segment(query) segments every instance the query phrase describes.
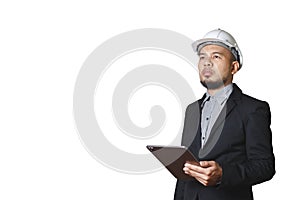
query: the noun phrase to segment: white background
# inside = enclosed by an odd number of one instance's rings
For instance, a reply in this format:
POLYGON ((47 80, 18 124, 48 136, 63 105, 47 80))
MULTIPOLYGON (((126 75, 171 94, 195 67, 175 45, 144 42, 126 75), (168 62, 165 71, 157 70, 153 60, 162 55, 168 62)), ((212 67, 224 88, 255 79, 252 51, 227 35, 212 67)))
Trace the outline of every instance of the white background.
POLYGON ((84 148, 78 136, 73 118, 72 102, 75 81, 81 67, 86 58, 98 45, 117 34, 139 28, 161 28, 175 31, 194 39, 199 39, 209 30, 220 27, 233 34, 237 40, 244 56, 244 67, 236 76, 235 80, 245 93, 270 102, 272 114, 273 141, 277 173, 272 180, 254 187, 255 199, 261 200, 278 198, 299 199, 298 187, 300 178, 298 171, 299 161, 297 157, 299 133, 298 125, 299 101, 298 89, 299 71, 299 37, 300 33, 297 20, 300 16, 296 1, 207 1, 134 1, 48 1, 11 1, 0 2, 0 5, 0 129, 0 199, 172 199, 174 189, 175 179, 165 170, 145 175, 132 175, 120 173, 110 169, 97 162, 84 148))

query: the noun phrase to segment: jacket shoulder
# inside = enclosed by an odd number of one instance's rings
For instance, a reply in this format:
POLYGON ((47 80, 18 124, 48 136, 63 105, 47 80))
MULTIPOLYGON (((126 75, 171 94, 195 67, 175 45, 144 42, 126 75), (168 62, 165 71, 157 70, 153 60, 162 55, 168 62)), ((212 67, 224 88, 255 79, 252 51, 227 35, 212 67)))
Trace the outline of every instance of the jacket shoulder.
POLYGON ((241 89, 235 84, 234 85, 234 89, 231 95, 231 98, 234 99, 239 106, 240 107, 242 107, 244 111, 248 112, 252 112, 258 109, 259 108, 264 108, 269 110, 269 104, 265 101, 258 99, 243 93, 241 89))
POLYGON ((262 107, 269 108, 269 106, 268 102, 255 98, 246 94, 242 94, 241 97, 241 103, 243 106, 244 107, 249 109, 250 112, 253 109, 257 109, 258 107, 262 107))

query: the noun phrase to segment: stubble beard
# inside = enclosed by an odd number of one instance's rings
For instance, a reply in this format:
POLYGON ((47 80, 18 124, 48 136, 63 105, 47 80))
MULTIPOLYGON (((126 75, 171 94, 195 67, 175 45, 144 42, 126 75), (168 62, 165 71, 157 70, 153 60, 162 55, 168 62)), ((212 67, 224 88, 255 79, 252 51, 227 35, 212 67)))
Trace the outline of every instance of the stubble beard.
POLYGON ((202 80, 200 81, 203 86, 208 89, 212 89, 213 90, 218 89, 224 86, 227 81, 227 80, 211 81, 204 80, 203 82, 202 80))

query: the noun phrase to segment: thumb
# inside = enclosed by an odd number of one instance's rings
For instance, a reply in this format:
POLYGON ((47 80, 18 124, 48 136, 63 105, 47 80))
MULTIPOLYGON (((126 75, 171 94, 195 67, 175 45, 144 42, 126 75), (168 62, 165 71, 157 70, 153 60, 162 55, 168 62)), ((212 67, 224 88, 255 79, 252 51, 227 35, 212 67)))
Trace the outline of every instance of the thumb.
POLYGON ((213 165, 214 163, 214 161, 200 161, 200 166, 203 167, 209 167, 213 165))
POLYGON ((208 167, 209 165, 208 166, 208 161, 200 161, 200 166, 203 167, 208 167))

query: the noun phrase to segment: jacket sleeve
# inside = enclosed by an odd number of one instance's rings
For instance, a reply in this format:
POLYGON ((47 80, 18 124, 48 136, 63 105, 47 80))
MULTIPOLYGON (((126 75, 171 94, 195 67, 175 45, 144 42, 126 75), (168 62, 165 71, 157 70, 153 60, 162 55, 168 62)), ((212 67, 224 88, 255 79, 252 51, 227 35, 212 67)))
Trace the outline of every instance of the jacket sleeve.
POLYGON ((223 174, 221 183, 220 187, 224 186, 247 185, 254 185, 266 181, 270 179, 274 176, 275 172, 275 160, 273 152, 272 141, 272 135, 270 127, 271 123, 271 115, 269 105, 265 102, 260 102, 254 111, 250 112, 246 117, 244 124, 244 128, 246 145, 245 150, 246 150, 247 160, 243 163, 238 164, 232 163, 227 163, 221 164, 223 170, 223 174))
MULTIPOLYGON (((198 103, 194 103, 189 105, 188 105, 185 112, 184 124, 181 142, 181 145, 189 147, 193 141, 194 140, 194 136, 192 136, 188 133, 190 133, 190 127, 188 126, 194 126, 190 124, 199 122, 198 115, 196 114, 197 117, 192 117, 192 114, 190 113, 194 112, 199 113, 199 107, 197 107, 198 103)), ((183 200, 184 198, 185 189, 186 181, 177 180, 174 195, 174 200, 183 200)), ((196 131, 192 131, 193 134, 196 131)))
MULTIPOLYGON (((185 182, 183 181, 181 181, 177 179, 174 195, 174 200, 183 200, 184 198, 184 194, 185 182)), ((187 135, 185 134, 184 134, 186 126, 187 120, 188 111, 190 110, 190 105, 188 105, 185 112, 184 125, 182 136, 181 143, 181 145, 184 145, 185 138, 183 138, 187 135)))

